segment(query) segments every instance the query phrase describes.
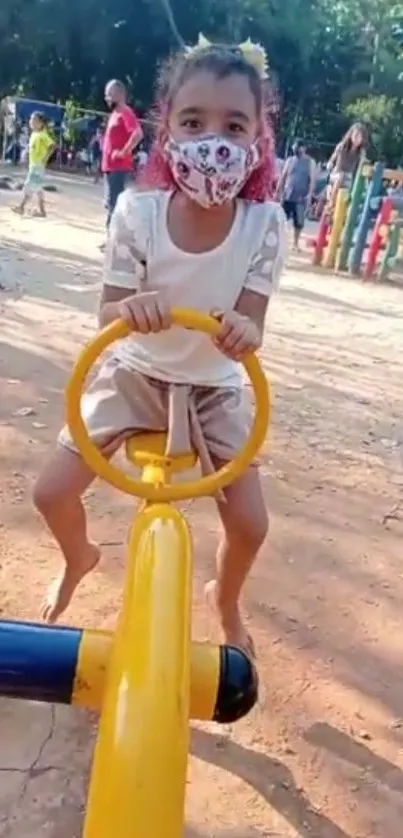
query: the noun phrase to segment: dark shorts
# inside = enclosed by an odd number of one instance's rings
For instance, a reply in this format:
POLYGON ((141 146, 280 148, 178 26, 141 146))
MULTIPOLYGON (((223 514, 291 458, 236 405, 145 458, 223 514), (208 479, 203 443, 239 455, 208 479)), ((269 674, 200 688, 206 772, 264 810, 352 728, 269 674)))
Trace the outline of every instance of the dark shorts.
POLYGON ((305 222, 306 206, 306 202, 302 202, 292 201, 285 200, 282 205, 284 212, 286 216, 287 220, 292 220, 294 228, 298 230, 302 230, 304 226, 305 222))
POLYGON ((105 205, 107 212, 107 219, 106 223, 108 227, 119 196, 125 189, 132 176, 132 171, 115 171, 113 172, 106 172, 104 180, 105 184, 105 205))

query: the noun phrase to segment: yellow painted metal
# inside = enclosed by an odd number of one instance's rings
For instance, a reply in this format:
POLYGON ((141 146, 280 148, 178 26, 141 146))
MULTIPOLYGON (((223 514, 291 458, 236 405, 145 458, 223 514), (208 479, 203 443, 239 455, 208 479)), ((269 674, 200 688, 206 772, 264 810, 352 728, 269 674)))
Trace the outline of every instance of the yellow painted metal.
POLYGON ((129 461, 142 468, 150 463, 162 466, 168 476, 185 471, 190 470, 196 465, 198 455, 194 452, 184 452, 173 457, 165 455, 167 439, 167 434, 162 432, 160 433, 146 432, 148 433, 137 434, 126 441, 126 454, 129 461))
POLYGON ((82 634, 73 688, 72 705, 82 706, 99 711, 102 705, 107 668, 111 649, 112 636, 110 632, 102 631, 84 630, 82 634))
POLYGON ((157 486, 164 484, 167 476, 166 471, 162 462, 160 463, 150 463, 144 466, 141 477, 142 482, 146 484, 157 486))
POLYGON ((218 692, 220 674, 220 647, 211 645, 206 643, 197 643, 193 642, 191 647, 190 686, 190 718, 200 720, 213 720, 218 692))
MULTIPOLYGON (((220 679, 220 648, 190 643, 192 552, 189 530, 180 512, 163 502, 212 494, 240 476, 264 441, 270 414, 270 398, 268 382, 255 356, 251 353, 243 361, 256 395, 256 414, 250 437, 234 461, 212 476, 178 485, 169 482, 172 473, 192 467, 197 459, 193 451, 178 458, 165 457, 165 435, 146 435, 128 442, 128 457, 143 469, 141 481, 133 479, 107 462, 90 440, 80 413, 80 401, 85 378, 94 361, 112 341, 129 335, 128 326, 121 320, 107 327, 81 354, 66 391, 68 425, 84 459, 94 472, 125 492, 146 500, 131 529, 122 610, 114 639, 106 633, 83 632, 73 694, 73 703, 102 709, 92 771, 83 838, 182 838, 190 716, 207 719, 214 715, 220 679)), ((188 328, 201 329, 212 335, 217 333, 220 324, 211 317, 183 309, 173 309, 173 321, 188 328)))
MULTIPOLYGON (((252 384, 256 401, 256 412, 249 437, 234 460, 218 470, 215 474, 177 484, 154 485, 142 482, 126 474, 104 458, 102 454, 89 438, 80 410, 80 401, 84 383, 88 372, 101 353, 114 341, 128 335, 130 330, 124 321, 119 320, 105 328, 81 353, 66 388, 66 399, 67 421, 72 435, 85 461, 93 472, 122 491, 153 502, 167 502, 212 495, 238 478, 243 473, 258 451, 265 440, 270 414, 270 395, 268 381, 255 355, 251 353, 245 356, 243 363, 252 384)), ((202 330, 213 336, 219 330, 219 322, 210 316, 190 310, 176 308, 171 311, 174 322, 185 327, 202 330)))
MULTIPOLYGON (((80 652, 77 665, 72 700, 72 705, 83 707, 100 712, 102 707, 106 685, 109 662, 112 651, 114 636, 112 632, 84 630, 80 648, 80 652)), ((190 658, 190 685, 189 718, 193 720, 209 721, 213 719, 217 699, 220 675, 220 646, 193 641, 191 645, 190 658)))
POLYGON ((190 657, 190 621, 192 564, 190 535, 185 521, 176 509, 163 504, 146 506, 135 520, 130 533, 128 562, 121 615, 113 644, 92 773, 83 838, 182 838, 184 801, 188 748, 190 657))
POLYGON ((348 189, 339 189, 337 195, 333 218, 333 222, 329 239, 329 242, 324 255, 323 266, 328 269, 334 268, 336 260, 337 252, 339 246, 347 211, 348 201, 348 189))

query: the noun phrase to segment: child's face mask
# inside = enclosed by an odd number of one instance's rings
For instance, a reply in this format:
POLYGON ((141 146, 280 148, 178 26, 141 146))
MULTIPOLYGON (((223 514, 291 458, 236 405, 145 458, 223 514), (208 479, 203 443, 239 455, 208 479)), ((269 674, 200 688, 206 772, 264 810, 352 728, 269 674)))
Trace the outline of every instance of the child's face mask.
POLYGON ((187 195, 205 208, 221 205, 234 199, 239 193, 252 172, 260 164, 260 154, 256 142, 245 149, 225 138, 215 135, 207 135, 201 138, 179 142, 171 138, 165 143, 164 152, 177 186, 187 195))

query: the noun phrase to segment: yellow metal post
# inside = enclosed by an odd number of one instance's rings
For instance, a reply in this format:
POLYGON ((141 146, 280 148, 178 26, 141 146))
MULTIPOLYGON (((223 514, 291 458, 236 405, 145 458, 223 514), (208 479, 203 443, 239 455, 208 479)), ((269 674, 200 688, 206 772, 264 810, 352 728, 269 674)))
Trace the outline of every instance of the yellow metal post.
POLYGON ((163 504, 146 507, 135 520, 130 535, 128 563, 122 611, 108 669, 106 690, 93 766, 83 838, 182 838, 189 732, 190 624, 192 561, 190 533, 178 510, 163 504))
POLYGON ((347 211, 348 197, 348 190, 344 189, 339 189, 337 195, 333 218, 333 222, 328 245, 325 252, 323 266, 328 269, 334 268, 336 260, 337 252, 340 242, 347 211))

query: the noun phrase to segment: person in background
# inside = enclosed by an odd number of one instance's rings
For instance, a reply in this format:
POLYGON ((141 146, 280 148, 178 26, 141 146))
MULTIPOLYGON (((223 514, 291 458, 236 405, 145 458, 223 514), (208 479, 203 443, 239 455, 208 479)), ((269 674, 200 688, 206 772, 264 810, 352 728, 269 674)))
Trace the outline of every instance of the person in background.
POLYGON ((21 129, 19 137, 20 153, 20 162, 23 164, 27 164, 29 161, 29 125, 23 125, 21 129))
POLYGON ((38 217, 46 217, 46 213, 44 195, 44 186, 46 167, 55 147, 54 141, 49 134, 45 117, 43 113, 39 112, 32 112, 29 123, 31 131, 29 142, 29 158, 28 173, 23 190, 21 203, 14 208, 14 212, 23 215, 27 206, 33 195, 36 195, 38 203, 38 209, 34 214, 38 217))
POLYGON ((79 149, 76 156, 77 162, 82 164, 84 166, 85 172, 87 175, 91 174, 91 151, 89 145, 87 147, 79 149))
POLYGON ((327 169, 330 175, 330 180, 327 199, 329 211, 333 211, 335 205, 338 189, 343 188, 350 189, 360 162, 365 158, 369 140, 368 130, 364 124, 360 122, 355 122, 346 133, 341 141, 336 147, 327 164, 327 169))
POLYGON ((294 250, 299 251, 300 236, 304 227, 306 214, 312 200, 316 177, 316 169, 315 164, 311 157, 307 154, 305 141, 300 140, 293 145, 293 155, 287 159, 280 176, 277 188, 277 198, 282 204, 287 220, 292 220, 294 232, 294 250))
POLYGON ((90 142, 91 165, 91 169, 94 176, 94 183, 98 183, 101 175, 102 152, 103 142, 103 133, 102 128, 98 126, 90 142))
POLYGON ((309 220, 318 221, 322 215, 326 202, 327 191, 329 180, 329 175, 327 170, 326 163, 320 162, 317 166, 316 171, 314 192, 311 205, 307 216, 309 220))
POLYGON ((133 172, 133 153, 143 138, 143 131, 134 110, 127 104, 127 92, 124 84, 117 80, 112 80, 107 83, 105 90, 105 100, 111 112, 106 128, 103 142, 102 155, 102 171, 105 177, 105 201, 107 213, 106 225, 108 229, 118 197, 124 190, 133 172))
POLYGON ((143 142, 139 147, 137 152, 135 161, 136 163, 136 176, 140 176, 144 173, 148 160, 148 154, 145 148, 143 142))

